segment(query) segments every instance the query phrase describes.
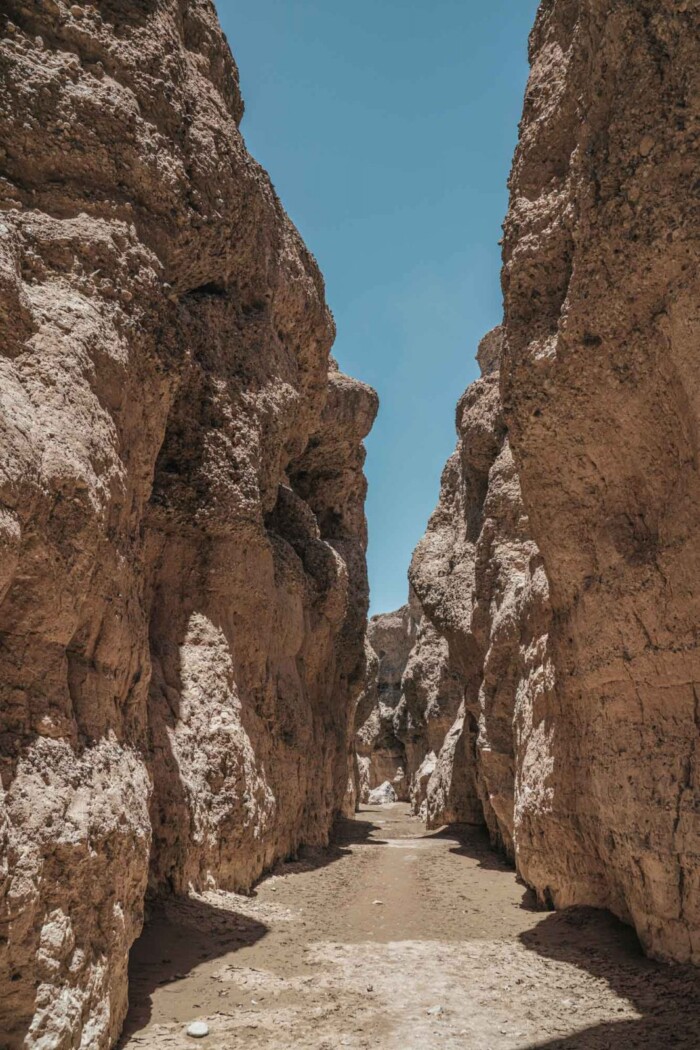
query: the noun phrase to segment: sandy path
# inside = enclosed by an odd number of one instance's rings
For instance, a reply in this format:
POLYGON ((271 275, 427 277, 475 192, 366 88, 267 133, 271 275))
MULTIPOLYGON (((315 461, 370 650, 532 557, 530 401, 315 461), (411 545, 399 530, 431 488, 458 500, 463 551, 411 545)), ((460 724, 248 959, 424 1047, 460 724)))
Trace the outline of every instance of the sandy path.
POLYGON ((659 966, 643 958, 630 931, 601 914, 586 910, 553 915, 532 910, 528 894, 478 831, 427 833, 402 805, 364 810, 341 827, 336 847, 283 866, 259 884, 252 897, 215 893, 161 908, 132 952, 132 1005, 122 1046, 134 1050, 201 1046, 219 1050, 301 1048, 373 1047, 382 1050, 430 1050, 435 1047, 469 1050, 629 1050, 700 1049, 700 978, 697 971, 659 966), (195 1018, 208 1022, 211 1034, 199 1042, 186 1036, 183 1028, 195 1018))

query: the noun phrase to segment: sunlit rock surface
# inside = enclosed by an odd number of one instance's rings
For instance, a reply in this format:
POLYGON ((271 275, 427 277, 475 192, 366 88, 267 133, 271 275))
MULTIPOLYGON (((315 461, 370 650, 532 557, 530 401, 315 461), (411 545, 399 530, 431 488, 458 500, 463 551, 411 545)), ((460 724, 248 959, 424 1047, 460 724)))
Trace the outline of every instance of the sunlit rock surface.
POLYGON ((367 605, 362 441, 377 411, 374 392, 340 373, 329 357, 334 331, 317 266, 284 213, 266 175, 247 153, 237 126, 243 113, 236 69, 209 0, 111 3, 89 6, 7 0, 0 14, 0 369, 0 762, 0 1043, 9 1048, 103 1048, 115 1041, 126 1009, 127 951, 141 927, 145 893, 218 887, 246 889, 263 869, 304 842, 324 843, 347 786, 350 720, 364 672, 363 640, 367 605))

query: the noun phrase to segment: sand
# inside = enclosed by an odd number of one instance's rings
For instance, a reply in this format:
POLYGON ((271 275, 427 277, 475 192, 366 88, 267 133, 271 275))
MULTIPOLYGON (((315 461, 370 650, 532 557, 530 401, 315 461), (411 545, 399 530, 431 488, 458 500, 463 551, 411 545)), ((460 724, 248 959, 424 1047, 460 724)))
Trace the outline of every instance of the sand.
POLYGON ((435 1047, 469 1050, 573 1050, 699 1048, 700 1044, 700 976, 691 968, 664 966, 643 957, 633 932, 605 914, 583 908, 555 914, 535 910, 530 894, 477 828, 459 828, 427 833, 403 804, 362 809, 355 819, 340 824, 334 846, 282 865, 258 884, 251 897, 215 892, 158 905, 132 952, 130 983, 131 1008, 121 1046, 128 1049, 201 1046, 223 1050, 294 1047, 333 1050, 337 1047, 425 1050, 435 1047), (194 1020, 206 1021, 210 1035, 195 1041, 184 1029, 194 1020))

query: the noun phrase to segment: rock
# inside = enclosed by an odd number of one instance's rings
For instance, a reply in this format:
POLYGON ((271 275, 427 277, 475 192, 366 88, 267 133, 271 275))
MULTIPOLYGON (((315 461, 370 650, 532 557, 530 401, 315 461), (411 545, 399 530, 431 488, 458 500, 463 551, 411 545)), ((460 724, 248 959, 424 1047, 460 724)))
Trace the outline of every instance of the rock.
POLYGON ((403 690, 428 691, 436 698, 425 707, 426 741, 436 723, 434 744, 414 777, 415 806, 431 827, 458 822, 487 824, 493 841, 513 857, 514 783, 514 720, 517 695, 527 697, 542 665, 540 648, 532 649, 532 631, 545 635, 548 611, 546 587, 536 546, 529 535, 520 490, 502 416, 499 392, 499 366, 502 349, 502 329, 495 329, 482 340, 477 356, 484 374, 462 395, 457 408, 457 448, 442 474, 440 501, 413 556, 409 578, 424 621, 427 655, 410 659, 403 690))
POLYGON ((653 4, 615 5, 603 0, 583 0, 576 4, 542 4, 531 39, 532 68, 510 185, 511 197, 503 244, 505 323, 479 349, 482 377, 464 393, 457 410, 458 448, 443 472, 440 502, 414 555, 409 576, 423 615, 447 647, 448 666, 463 684, 463 701, 427 779, 423 804, 428 822, 482 819, 544 905, 605 907, 635 927, 647 952, 662 958, 700 963, 700 740, 698 710, 700 591, 700 477, 695 438, 700 414, 698 364, 700 282, 694 264, 700 242, 690 125, 681 114, 700 65, 697 5, 653 4))
POLYGON ((187 1026, 186 1033, 187 1035, 194 1038, 202 1038, 209 1035, 209 1027, 204 1021, 194 1021, 187 1026))
POLYGON ((427 1009, 426 1014, 433 1016, 439 1016, 443 1014, 445 1009, 440 1005, 436 1005, 432 1007, 427 1009))
POLYGON ((0 1031, 8 1045, 78 1045, 103 1050, 115 1042, 127 1008, 127 954, 142 925, 145 892, 248 888, 264 869, 304 844, 323 845, 344 798, 352 758, 349 719, 362 684, 367 604, 364 439, 378 407, 375 392, 341 373, 329 354, 335 331, 316 264, 280 205, 267 176, 247 153, 239 128, 243 107, 236 68, 210 3, 126 1, 77 23, 49 5, 10 0, 4 11, 20 29, 0 39, 0 142, 9 143, 0 189, 5 204, 0 241, 0 733, 2 737, 0 812, 0 1031), (92 75, 95 56, 109 56, 109 77, 92 75))
POLYGON ((366 684, 358 705, 356 721, 360 724, 355 736, 360 799, 366 802, 371 786, 390 778, 400 800, 410 800, 413 812, 418 813, 424 809, 427 780, 419 774, 427 755, 439 751, 456 716, 464 695, 464 685, 459 675, 449 666, 448 645, 425 616, 414 592, 410 590, 408 604, 395 612, 373 617, 368 626, 366 684))
POLYGON ((387 780, 381 785, 374 789, 369 793, 368 800, 368 805, 383 805, 392 804, 397 801, 397 797, 393 787, 387 780))
POLYGON ((546 567, 553 612, 544 685, 521 718, 515 831, 520 871, 545 902, 606 908, 634 925, 647 952, 663 958, 700 963, 700 714, 698 702, 700 595, 700 481, 695 438, 700 412, 698 369, 700 278, 692 260, 700 249, 700 225, 691 126, 682 116, 689 97, 697 97, 700 33, 697 4, 684 12, 670 0, 627 6, 584 0, 567 12, 564 4, 542 9, 531 39, 532 72, 511 181, 511 201, 505 229, 503 278, 507 349, 501 370, 504 411, 531 530, 546 567), (637 188, 635 208, 629 209, 620 190, 630 180, 637 188), (611 87, 623 77, 625 90, 611 87))
POLYGON ((371 791, 385 781, 391 781, 398 799, 405 801, 409 799, 409 779, 406 772, 408 764, 406 751, 396 732, 394 718, 402 697, 402 678, 415 635, 416 624, 410 608, 406 605, 397 611, 373 616, 367 626, 367 668, 365 684, 355 714, 358 793, 360 801, 367 802, 371 791))

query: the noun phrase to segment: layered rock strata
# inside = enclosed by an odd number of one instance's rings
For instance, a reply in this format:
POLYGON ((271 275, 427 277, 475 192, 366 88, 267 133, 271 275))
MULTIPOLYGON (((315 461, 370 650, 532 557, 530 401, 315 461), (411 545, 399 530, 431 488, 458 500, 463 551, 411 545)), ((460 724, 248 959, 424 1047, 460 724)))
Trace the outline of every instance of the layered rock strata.
POLYGON ((305 842, 324 843, 347 786, 349 718, 363 679, 366 602, 363 441, 377 409, 374 392, 340 373, 328 356, 334 333, 318 269, 281 207, 267 177, 246 151, 239 129, 242 108, 237 71, 208 0, 86 4, 8 0, 0 15, 0 677, 0 1030, 5 1047, 100 1048, 113 1044, 126 1011, 128 949, 141 928, 145 893, 208 887, 247 888, 265 867, 305 842))

